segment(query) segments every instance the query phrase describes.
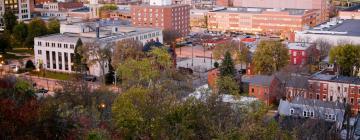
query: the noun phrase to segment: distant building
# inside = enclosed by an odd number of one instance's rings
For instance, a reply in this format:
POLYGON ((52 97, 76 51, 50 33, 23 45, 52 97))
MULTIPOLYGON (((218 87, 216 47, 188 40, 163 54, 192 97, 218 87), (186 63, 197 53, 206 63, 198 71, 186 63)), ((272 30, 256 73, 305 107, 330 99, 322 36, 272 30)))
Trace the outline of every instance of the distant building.
POLYGON ((309 77, 305 76, 297 75, 290 75, 289 77, 285 77, 285 79, 282 79, 282 83, 285 88, 285 96, 287 100, 291 100, 297 97, 299 97, 306 98, 308 94, 308 88, 309 90, 308 81, 309 77))
POLYGON ((262 8, 244 7, 239 8, 229 8, 210 11, 208 14, 208 30, 213 31, 228 32, 238 32, 261 33, 282 33, 287 32, 300 31, 307 27, 312 27, 318 24, 317 20, 319 12, 319 10, 290 9, 280 9, 262 8))
POLYGON ((138 27, 154 27, 161 28, 165 30, 170 30, 175 32, 182 36, 187 36, 190 31, 189 27, 190 21, 190 6, 188 5, 172 5, 170 0, 151 0, 149 5, 135 5, 131 6, 131 11, 132 25, 138 27))
POLYGON ((31 11, 34 5, 33 0, 1 0, 0 3, 0 29, 5 27, 4 22, 3 16, 5 13, 6 12, 10 12, 14 13, 17 18, 18 21, 22 21, 31 19, 31 11))
POLYGON ((252 76, 243 76, 242 78, 242 82, 248 84, 248 90, 249 96, 251 96, 255 97, 261 101, 263 101, 265 104, 270 105, 276 102, 277 101, 277 97, 279 93, 280 81, 277 77, 273 76, 261 75, 254 75, 252 76))
POLYGON ((345 106, 340 103, 336 102, 327 102, 319 100, 310 99, 306 99, 302 97, 297 97, 290 101, 282 100, 280 100, 280 103, 278 107, 278 111, 281 116, 299 117, 303 118, 316 119, 324 120, 330 122, 334 122, 336 123, 336 127, 337 129, 341 129, 344 120, 345 110, 345 106))
POLYGON ((207 23, 207 13, 210 11, 208 10, 192 9, 190 11, 190 27, 205 27, 206 29, 207 23))
POLYGON ((307 30, 295 32, 295 41, 298 42, 314 42, 320 39, 321 40, 328 42, 329 44, 336 45, 348 43, 355 44, 360 44, 360 20, 342 20, 332 19, 331 21, 312 28, 307 30))
MULTIPOLYGON (((79 38, 81 39, 83 43, 92 43, 96 42, 103 46, 109 43, 115 42, 128 39, 134 40, 138 40, 144 44, 151 41, 155 41, 162 42, 163 37, 162 34, 161 29, 153 28, 138 28, 120 25, 119 21, 99 21, 97 22, 85 22, 71 23, 61 24, 60 34, 56 34, 37 37, 34 40, 34 45, 35 63, 37 67, 41 67, 47 70, 61 72, 65 72, 69 73, 74 72, 73 64, 74 60, 74 51, 76 43, 79 38)), ((101 65, 93 64, 89 69, 89 74, 97 76, 101 76, 102 72, 100 66, 101 65)), ((108 70, 108 65, 106 64, 104 69, 106 74, 108 70)))
POLYGON ((319 11, 316 23, 321 23, 327 21, 329 17, 329 8, 330 2, 329 4, 327 0, 303 0, 299 1, 289 0, 265 0, 267 1, 261 0, 233 0, 233 6, 236 7, 253 7, 266 8, 285 9, 295 9, 314 10, 314 9, 319 10, 319 11))
POLYGON ((341 19, 356 19, 360 20, 360 4, 352 7, 346 8, 348 9, 340 10, 338 13, 338 17, 341 19))
POLYGON ((73 10, 82 8, 84 7, 83 3, 79 2, 56 2, 52 3, 45 3, 37 6, 35 9, 38 12, 40 12, 41 17, 46 19, 47 18, 56 18, 61 20, 61 19, 65 20, 69 15, 68 13, 73 10))
POLYGON ((221 6, 228 7, 232 7, 233 5, 233 1, 235 0, 216 0, 216 5, 221 6))

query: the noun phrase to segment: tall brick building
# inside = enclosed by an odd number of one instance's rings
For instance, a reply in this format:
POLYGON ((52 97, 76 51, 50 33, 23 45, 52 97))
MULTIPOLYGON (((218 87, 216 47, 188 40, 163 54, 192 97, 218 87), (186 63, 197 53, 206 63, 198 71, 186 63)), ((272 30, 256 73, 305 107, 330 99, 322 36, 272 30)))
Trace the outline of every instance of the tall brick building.
POLYGON ((174 31, 178 33, 182 36, 186 36, 189 32, 190 16, 190 6, 188 5, 172 5, 170 1, 170 3, 166 2, 166 0, 158 1, 160 0, 153 0, 155 1, 150 1, 150 5, 135 5, 131 7, 131 16, 133 26, 138 27, 154 27, 161 28, 165 30, 169 30, 174 31))

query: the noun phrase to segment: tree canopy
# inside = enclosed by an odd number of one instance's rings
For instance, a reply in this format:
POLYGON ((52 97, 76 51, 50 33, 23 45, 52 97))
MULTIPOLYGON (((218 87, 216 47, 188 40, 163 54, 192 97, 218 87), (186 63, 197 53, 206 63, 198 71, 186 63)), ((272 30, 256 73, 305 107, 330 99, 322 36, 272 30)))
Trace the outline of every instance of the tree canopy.
POLYGON ((270 40, 268 41, 261 41, 257 47, 255 52, 253 56, 252 63, 256 72, 262 74, 269 74, 269 75, 275 72, 280 70, 280 69, 288 64, 289 59, 289 55, 288 50, 285 46, 285 45, 278 41, 274 41, 270 40))
POLYGON ((49 34, 53 34, 61 32, 60 31, 60 21, 58 19, 54 18, 50 19, 47 25, 48 29, 47 33, 49 34))
POLYGON ((17 18, 14 13, 10 10, 6 10, 3 16, 4 24, 6 31, 9 31, 7 32, 12 33, 12 31, 14 27, 17 23, 17 18))
POLYGON ((330 52, 329 56, 330 58, 330 63, 336 63, 340 67, 340 71, 342 75, 351 76, 353 76, 360 72, 356 69, 359 69, 360 67, 360 47, 359 45, 355 45, 348 44, 344 45, 337 46, 331 49, 330 52))
POLYGON ((26 43, 27 47, 32 48, 33 48, 34 42, 34 38, 39 36, 46 35, 47 33, 47 27, 44 21, 38 18, 36 18, 32 20, 31 21, 28 25, 28 35, 26 39, 26 43))
POLYGON ((28 36, 28 29, 26 24, 22 22, 18 23, 20 24, 15 25, 14 29, 13 27, 13 32, 12 34, 15 40, 16 39, 21 45, 21 46, 23 45, 25 41, 27 36, 28 36))

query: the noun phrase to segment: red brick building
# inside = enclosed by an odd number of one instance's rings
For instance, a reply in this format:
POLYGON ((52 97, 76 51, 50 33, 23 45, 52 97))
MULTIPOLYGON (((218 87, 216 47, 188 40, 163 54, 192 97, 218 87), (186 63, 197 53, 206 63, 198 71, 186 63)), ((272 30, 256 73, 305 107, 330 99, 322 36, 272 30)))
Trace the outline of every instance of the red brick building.
POLYGON ((233 6, 233 0, 216 0, 216 5, 220 6, 229 7, 233 6))
POLYGON ((270 105, 276 102, 279 91, 280 83, 279 79, 274 76, 260 75, 255 75, 253 76, 247 76, 247 78, 246 78, 243 76, 242 82, 247 83, 248 83, 249 89, 249 95, 255 97, 260 100, 264 102, 265 104, 270 105))
POLYGON ((304 65, 306 64, 308 60, 306 59, 316 59, 311 61, 318 61, 319 57, 319 52, 316 48, 315 44, 303 43, 289 43, 287 46, 289 50, 290 60, 290 64, 297 65, 304 65))
POLYGON ((189 26, 190 28, 190 6, 188 5, 133 5, 131 8, 131 16, 132 24, 133 26, 142 27, 154 27, 161 28, 165 30, 167 30, 174 31, 178 33, 182 36, 187 36, 190 31, 189 26))

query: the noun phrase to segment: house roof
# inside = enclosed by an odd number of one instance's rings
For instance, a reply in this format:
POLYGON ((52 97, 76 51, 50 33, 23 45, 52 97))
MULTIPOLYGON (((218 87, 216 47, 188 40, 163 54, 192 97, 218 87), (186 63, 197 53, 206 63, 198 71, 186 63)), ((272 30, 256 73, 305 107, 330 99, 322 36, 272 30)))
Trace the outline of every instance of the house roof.
POLYGON ((256 75, 249 77, 245 77, 243 78, 243 82, 256 85, 269 86, 270 86, 272 81, 275 77, 276 76, 260 75, 256 75))
POLYGON ((314 99, 306 99, 302 97, 299 96, 297 97, 290 102, 293 104, 295 104, 304 105, 318 107, 326 108, 337 109, 345 109, 343 104, 338 102, 333 102, 325 101, 314 99))
POLYGON ((316 74, 312 75, 310 79, 313 80, 317 80, 333 82, 344 83, 346 83, 360 85, 360 78, 358 77, 353 77, 338 75, 334 75, 324 74, 320 72, 318 73, 314 73, 316 74))
POLYGON ((304 50, 308 49, 311 45, 310 43, 291 43, 287 44, 287 47, 291 50, 304 50))
POLYGON ((306 76, 290 76, 285 82, 286 87, 300 88, 307 89, 308 85, 308 77, 306 76))

